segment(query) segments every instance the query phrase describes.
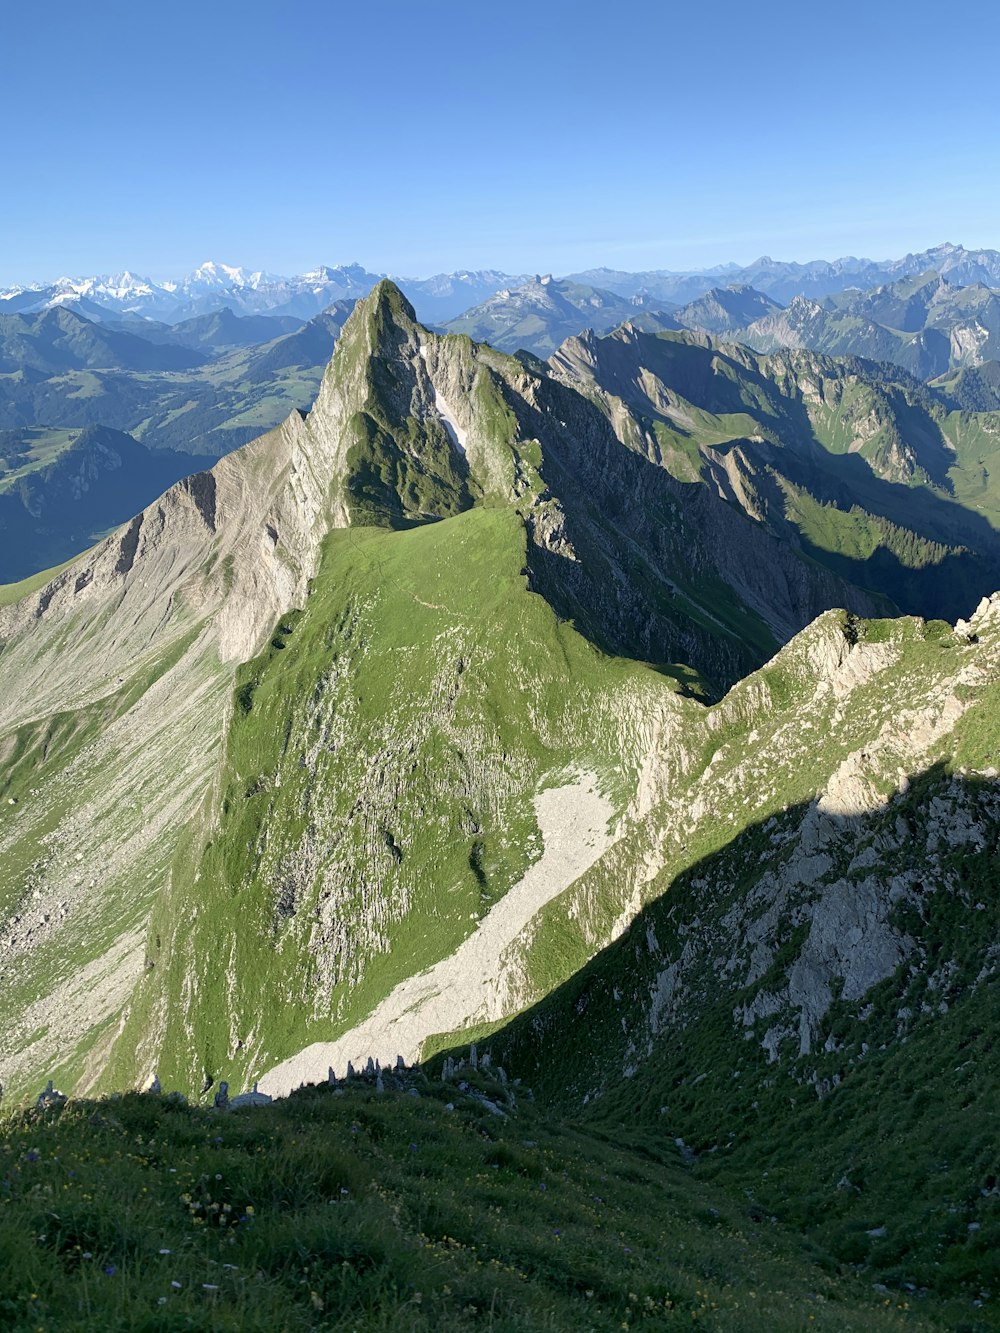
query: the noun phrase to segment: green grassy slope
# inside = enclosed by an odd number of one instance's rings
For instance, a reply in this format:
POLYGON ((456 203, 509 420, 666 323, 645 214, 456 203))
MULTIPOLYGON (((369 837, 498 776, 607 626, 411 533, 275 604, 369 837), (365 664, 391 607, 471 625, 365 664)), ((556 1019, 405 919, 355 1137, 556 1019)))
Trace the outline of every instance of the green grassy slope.
POLYGON ((524 527, 510 511, 473 510, 452 520, 402 533, 353 529, 332 534, 304 611, 282 620, 268 649, 239 672, 226 756, 211 805, 183 848, 151 929, 153 967, 137 994, 109 1080, 145 1077, 135 1061, 162 1023, 160 1072, 184 1086, 199 1086, 204 1075, 240 1078, 360 1019, 398 980, 450 953, 539 853, 531 800, 536 790, 580 769, 595 773, 621 810, 633 789, 639 760, 635 740, 645 701, 672 694, 672 685, 639 665, 604 658, 524 586, 524 527))
POLYGON ((343 1089, 310 1088, 271 1106, 221 1114, 189 1109, 152 1095, 70 1104, 61 1111, 0 1121, 0 1315, 10 1332, 73 1328, 85 1333, 182 1328, 201 1330, 473 1330, 645 1330, 702 1327, 725 1333, 784 1333, 807 1328, 875 1333, 948 1327, 941 1311, 875 1295, 854 1279, 833 1274, 801 1240, 690 1177, 675 1150, 615 1144, 602 1134, 553 1121, 524 1096, 484 1074, 467 1074, 468 1093, 421 1075, 388 1076, 381 1095, 360 1079, 343 1089), (506 1119, 485 1109, 477 1093, 506 1109, 506 1119))

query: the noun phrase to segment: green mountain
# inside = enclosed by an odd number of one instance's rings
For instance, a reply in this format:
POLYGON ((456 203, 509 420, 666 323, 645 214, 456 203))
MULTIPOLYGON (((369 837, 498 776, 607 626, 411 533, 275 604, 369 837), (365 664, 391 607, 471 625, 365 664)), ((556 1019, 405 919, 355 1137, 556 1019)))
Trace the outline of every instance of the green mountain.
POLYGON ((973 412, 1000 412, 1000 361, 990 360, 978 366, 966 367, 948 372, 931 382, 931 387, 937 396, 954 410, 973 412))
POLYGON ((285 334, 293 333, 305 323, 304 319, 288 315, 238 315, 227 305, 218 309, 170 325, 136 315, 124 315, 117 319, 104 319, 105 327, 132 333, 153 343, 174 345, 204 352, 213 357, 238 347, 249 347, 271 341, 285 334))
POLYGON ((448 321, 446 331, 463 334, 509 353, 525 350, 542 357, 549 355, 567 338, 590 328, 601 332, 609 330, 629 319, 642 319, 652 331, 676 328, 678 324, 662 304, 642 297, 622 297, 601 288, 545 275, 527 282, 516 288, 504 288, 481 304, 448 321))
MULTIPOLYGON (((296 1201, 377 1195, 354 1253, 382 1255, 384 1283, 361 1317, 395 1327, 410 1242, 477 1244, 464 1227, 487 1207, 485 1255, 523 1271, 533 1304, 504 1307, 509 1327, 568 1326, 594 1298, 594 1327, 691 1325, 693 1288, 707 1327, 843 1327, 988 1327, 996 1228, 992 983, 999 945, 989 869, 997 838, 999 603, 986 597, 966 622, 881 617, 888 600, 851 582, 881 550, 901 594, 931 605, 994 574, 988 470, 990 422, 947 412, 918 385, 867 364, 719 347, 705 336, 623 330, 569 340, 548 365, 421 328, 398 289, 384 282, 347 319, 312 408, 185 480, 47 582, 0 600, 0 974, 7 1020, 0 1034, 0 1076, 15 1104, 50 1078, 76 1097, 161 1082, 210 1101, 221 1080, 279 1095, 367 1062, 430 1061, 424 1072, 312 1092, 203 1140, 211 1121, 148 1096, 63 1112, 144 1140, 129 1188, 165 1198, 163 1142, 184 1137, 188 1217, 247 1208, 285 1161, 296 1201), (478 1162, 459 1125, 447 1146, 462 1169, 441 1207, 399 1160, 448 1130, 449 1102, 497 1156, 478 1162), (539 1166, 500 1076, 436 1063, 470 1042, 533 1089, 551 1175, 539 1166), (565 1261, 544 1257, 511 1220, 526 1205, 521 1176, 551 1190, 553 1232, 575 1216, 565 1261), (383 1142, 384 1162, 342 1181, 310 1169, 318 1124, 327 1140, 383 1142), (218 1196, 203 1161, 243 1126, 268 1159, 251 1189, 230 1157, 218 1196), (664 1251, 691 1244, 699 1257, 654 1288, 664 1251), (629 1170, 687 1201, 643 1207, 629 1170), (581 1207, 613 1199, 618 1239, 581 1207), (748 1318, 747 1254, 765 1303, 748 1318), (519 1177, 510 1194, 492 1195, 492 1166, 519 1177), (856 498, 807 500, 804 479, 856 498), (979 484, 980 522, 963 497, 979 484)), ((335 1252, 313 1253, 308 1211, 235 1265, 293 1282, 346 1272, 335 1252)), ((13 1150, 17 1234, 63 1236, 62 1203, 20 1185, 39 1148, 13 1150)), ((130 1245, 128 1300, 148 1302, 153 1235, 144 1220, 130 1245)), ((432 1295, 437 1322, 451 1315, 452 1266, 432 1295)), ((48 1301, 71 1289, 39 1266, 48 1301)), ((73 1194, 81 1229, 102 1213, 73 1194)))
POLYGON ((113 329, 61 307, 55 307, 36 314, 0 315, 0 376, 28 372, 50 375, 93 369, 139 371, 175 371, 192 369, 204 363, 205 357, 191 348, 179 346, 159 346, 133 333, 113 329))

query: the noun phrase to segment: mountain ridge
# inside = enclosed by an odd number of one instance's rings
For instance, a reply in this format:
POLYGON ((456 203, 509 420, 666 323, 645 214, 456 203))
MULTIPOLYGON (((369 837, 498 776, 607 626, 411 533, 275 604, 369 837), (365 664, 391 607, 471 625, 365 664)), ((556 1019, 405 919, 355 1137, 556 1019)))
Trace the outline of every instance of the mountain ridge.
MULTIPOLYGON (((714 617, 700 611, 697 583, 678 591, 676 608, 651 584, 614 600, 617 629, 603 592, 609 537, 623 560, 649 520, 631 499, 618 537, 604 531, 574 476, 581 457, 624 478, 645 475, 666 500, 670 478, 620 444, 603 418, 579 396, 487 348, 422 330, 398 290, 385 283, 351 314, 311 414, 292 413, 281 427, 183 482, 37 592, 0 612, 1 660, 6 682, 0 725, 17 760, 4 788, 17 801, 1 849, 15 890, 6 900, 6 948, 16 938, 15 994, 46 993, 42 976, 54 949, 74 949, 106 970, 107 1004, 85 1001, 95 1022, 83 1050, 121 1004, 122 990, 142 978, 143 923, 166 874, 186 875, 176 839, 187 822, 200 829, 226 733, 241 713, 232 691, 252 702, 259 678, 296 659, 293 608, 308 607, 325 540, 336 538, 329 559, 361 562, 352 578, 371 593, 380 543, 410 540, 429 550, 480 530, 510 573, 510 599, 502 616, 544 615, 546 642, 570 634, 582 679, 605 671, 524 579, 564 607, 560 588, 571 588, 575 613, 630 642, 637 625, 662 637, 658 658, 686 643, 730 672, 749 655, 734 629, 762 623, 735 602, 731 628, 719 621, 718 585, 709 581, 714 617), (74 858, 91 863, 96 826, 106 853, 96 898, 74 858), (348 521, 357 512, 378 523, 359 555, 348 521), (146 812, 144 837, 129 841, 123 834, 140 791, 146 812), (53 717, 66 719, 60 745, 41 744, 53 717), (424 511, 445 504, 457 518, 427 523, 424 511), (95 651, 66 654, 64 644, 76 635, 95 651), (85 816, 78 815, 76 792, 93 791, 85 816), (50 851, 38 858, 36 838, 50 830, 50 851), (532 435, 543 428, 551 465, 532 435), (564 502, 543 480, 549 465, 564 502), (38 768, 51 776, 39 787, 38 768)), ((403 599, 416 634, 430 631, 440 597, 428 586, 403 599)), ((42 1048, 21 1051, 15 1069, 45 1063, 68 1033, 47 1006, 50 1034, 42 1048)), ((12 1051, 38 1023, 30 1004, 6 1036, 4 1061, 12 1084, 12 1051)), ((780 546, 721 504, 717 513, 773 554, 780 546)), ((60 1012, 79 1017, 81 998, 63 964, 60 1012)), ((786 589, 793 609, 805 589, 837 588, 796 563, 803 590, 786 589)), ((676 685, 653 673, 646 688, 673 700, 676 685)), ((534 790, 521 788, 518 829, 524 829, 534 790)), ((97 1043, 93 1078, 109 1051, 97 1043)), ((672 547, 681 558, 693 529, 672 547)), ((765 631, 757 661, 773 641, 765 631)), ((327 582, 335 607, 343 594, 327 582)))
MULTIPOLYGON (((332 300, 364 297, 385 274, 368 272, 361 264, 322 265, 293 279, 209 261, 184 278, 159 282, 127 273, 0 288, 0 312, 26 310, 51 302, 88 302, 85 312, 131 309, 173 322, 205 313, 212 307, 197 304, 213 292, 247 314, 267 310, 308 319, 332 300)), ((746 265, 730 263, 693 271, 652 270, 634 273, 602 268, 567 274, 564 280, 601 288, 626 298, 640 295, 682 306, 703 296, 723 278, 730 285, 750 285, 783 304, 798 294, 820 299, 853 287, 867 289, 935 269, 959 284, 979 283, 1000 288, 1000 252, 946 243, 893 260, 878 261, 848 257, 830 261, 776 261, 766 256, 746 265)), ((433 323, 456 317, 488 295, 527 280, 494 269, 460 270, 423 279, 395 278, 418 304, 422 318, 433 323)))
POLYGON ((625 329, 570 339, 548 366, 421 327, 400 289, 385 281, 348 316, 313 408, 174 486, 94 549, 0 613, 0 967, 8 1019, 0 1035, 0 1071, 15 1103, 48 1077, 79 1096, 164 1082, 202 1100, 226 1083, 323 1081, 327 1062, 405 1052, 424 1061, 418 1093, 450 1095, 453 1063, 436 1061, 470 1040, 571 1122, 681 1157, 694 1178, 726 1181, 753 1224, 779 1216, 824 1257, 892 1290, 926 1290, 928 1311, 973 1301, 995 1241, 992 1026, 998 938, 990 858, 1000 842, 998 699, 1000 593, 958 621, 859 614, 883 607, 764 524, 783 460, 856 472, 934 506, 965 483, 938 441, 911 428, 937 410, 922 386, 797 351, 770 358, 696 334, 625 329))

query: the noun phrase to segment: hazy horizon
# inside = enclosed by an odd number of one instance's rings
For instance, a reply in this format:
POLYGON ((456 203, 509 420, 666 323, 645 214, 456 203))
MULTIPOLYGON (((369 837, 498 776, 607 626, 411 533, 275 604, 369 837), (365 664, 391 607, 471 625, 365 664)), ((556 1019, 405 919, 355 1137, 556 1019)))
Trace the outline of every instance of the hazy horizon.
POLYGON ((497 263, 454 264, 431 271, 409 272, 357 259, 322 259, 299 268, 232 261, 228 258, 206 257, 182 270, 167 272, 154 265, 144 269, 121 265, 100 269, 94 266, 73 272, 61 271, 10 279, 0 270, 0 290, 19 285, 44 285, 64 280, 75 281, 88 278, 117 276, 125 272, 158 284, 182 281, 209 262, 250 273, 263 272, 281 278, 298 277, 322 268, 348 268, 357 265, 372 274, 384 275, 403 281, 422 281, 439 275, 491 270, 514 275, 552 274, 555 278, 570 273, 604 268, 625 271, 660 271, 678 273, 699 273, 727 266, 742 270, 765 258, 787 263, 834 262, 854 259, 878 264, 925 252, 946 244, 955 244, 971 252, 1000 248, 1000 244, 967 246, 962 242, 945 240, 880 254, 864 254, 857 250, 834 254, 789 255, 776 249, 771 253, 759 252, 746 259, 720 259, 700 265, 683 267, 669 264, 636 265, 632 269, 625 263, 617 265, 596 259, 591 263, 581 262, 571 270, 528 264, 515 271, 497 263))

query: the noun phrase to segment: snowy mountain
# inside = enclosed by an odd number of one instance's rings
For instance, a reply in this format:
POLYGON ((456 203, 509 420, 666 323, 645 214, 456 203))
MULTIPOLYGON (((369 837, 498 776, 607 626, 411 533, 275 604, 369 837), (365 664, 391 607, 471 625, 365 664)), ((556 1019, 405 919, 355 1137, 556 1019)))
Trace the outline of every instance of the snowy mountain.
MULTIPOLYGON (((182 279, 156 280, 129 272, 58 280, 0 289, 0 314, 35 313, 54 306, 67 306, 92 319, 120 318, 124 313, 172 324, 227 308, 236 314, 286 316, 308 321, 337 301, 362 299, 386 274, 369 271, 359 264, 323 266, 289 277, 208 260, 182 279)), ((849 290, 865 291, 934 270, 955 286, 974 284, 1000 288, 1000 251, 968 249, 948 243, 886 262, 848 257, 832 261, 784 262, 764 256, 748 266, 722 265, 696 272, 677 273, 664 270, 628 273, 602 268, 569 275, 560 280, 631 300, 636 297, 662 311, 699 300, 723 281, 726 287, 750 287, 783 305, 800 295, 815 301, 849 290)), ((501 291, 520 289, 531 277, 489 269, 456 271, 423 278, 395 278, 423 322, 439 326, 473 311, 501 291)))
MULTIPOLYGON (((56 306, 67 306, 93 319, 134 315, 173 324, 226 308, 240 315, 290 316, 307 321, 336 302, 365 297, 382 277, 358 264, 321 266, 293 278, 208 260, 182 279, 157 281, 125 271, 119 274, 76 278, 63 277, 54 282, 0 289, 0 314, 35 313, 56 306)), ((418 279, 400 280, 422 318, 432 323, 444 322, 507 286, 519 284, 523 278, 498 271, 462 271, 418 279)))

